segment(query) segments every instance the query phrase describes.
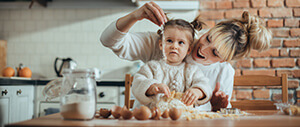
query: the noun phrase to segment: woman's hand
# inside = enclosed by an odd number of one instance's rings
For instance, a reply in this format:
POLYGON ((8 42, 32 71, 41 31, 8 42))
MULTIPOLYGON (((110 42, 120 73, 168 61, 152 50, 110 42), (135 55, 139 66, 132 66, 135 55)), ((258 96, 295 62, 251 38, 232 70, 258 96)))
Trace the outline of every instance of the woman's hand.
POLYGON ((152 2, 149 2, 145 4, 141 7, 133 12, 132 13, 132 14, 136 20, 141 20, 145 18, 158 25, 159 26, 163 24, 168 21, 167 20, 166 15, 165 16, 164 12, 156 3, 151 1, 152 2))
POLYGON ((221 109, 219 108, 226 108, 229 102, 228 100, 229 96, 230 95, 226 95, 223 91, 219 91, 220 87, 220 85, 221 84, 217 83, 215 88, 213 92, 212 98, 211 98, 210 102, 212 106, 212 111, 217 111, 221 109))
POLYGON ((191 88, 187 90, 184 94, 182 98, 182 102, 188 106, 193 104, 199 99, 203 98, 204 95, 202 91, 198 88, 191 88))
POLYGON ((160 26, 166 22, 167 22, 167 20, 166 15, 165 15, 163 10, 155 3, 154 2, 150 2, 143 5, 143 6, 127 15, 118 19, 117 24, 116 22, 117 29, 123 32, 128 32, 129 30, 136 22, 145 18, 150 20, 152 22, 159 26, 160 26))
POLYGON ((146 92, 146 96, 151 96, 155 95, 159 93, 164 93, 167 97, 171 97, 169 96, 171 95, 169 87, 165 84, 161 83, 160 84, 154 83, 156 84, 152 84, 148 89, 146 92))

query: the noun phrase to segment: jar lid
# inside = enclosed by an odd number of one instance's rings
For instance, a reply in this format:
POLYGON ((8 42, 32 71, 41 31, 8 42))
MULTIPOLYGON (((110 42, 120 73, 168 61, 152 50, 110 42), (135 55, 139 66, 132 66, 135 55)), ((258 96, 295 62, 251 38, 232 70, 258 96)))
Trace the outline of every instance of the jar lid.
POLYGON ((100 70, 96 68, 91 68, 87 69, 63 69, 63 72, 61 73, 66 74, 83 74, 85 73, 90 74, 94 77, 93 78, 97 79, 100 78, 100 74, 101 74, 100 70))

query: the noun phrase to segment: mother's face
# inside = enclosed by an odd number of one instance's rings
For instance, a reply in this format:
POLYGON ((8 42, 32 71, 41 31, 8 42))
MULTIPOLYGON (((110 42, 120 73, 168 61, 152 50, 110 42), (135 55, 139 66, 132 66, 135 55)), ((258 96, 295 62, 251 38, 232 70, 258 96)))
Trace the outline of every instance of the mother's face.
POLYGON ((214 45, 212 41, 211 43, 211 37, 210 39, 207 32, 205 35, 204 33, 196 43, 193 49, 192 54, 193 59, 198 63, 200 63, 204 65, 209 65, 218 62, 223 62, 223 60, 214 45))

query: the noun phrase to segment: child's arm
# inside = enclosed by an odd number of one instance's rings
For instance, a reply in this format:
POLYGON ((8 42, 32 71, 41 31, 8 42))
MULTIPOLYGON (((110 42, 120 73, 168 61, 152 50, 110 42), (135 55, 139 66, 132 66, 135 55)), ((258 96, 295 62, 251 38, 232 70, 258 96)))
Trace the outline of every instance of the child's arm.
POLYGON ((192 70, 188 72, 191 73, 191 81, 192 79, 191 85, 185 92, 183 96, 182 100, 186 105, 190 105, 195 103, 198 105, 200 105, 208 102, 210 99, 212 95, 212 91, 211 87, 208 83, 208 78, 206 78, 200 68, 190 65, 190 68, 186 69, 188 70, 192 70))
POLYGON ((141 69, 134 75, 134 79, 132 85, 132 92, 135 97, 140 103, 144 105, 149 105, 152 101, 153 103, 154 99, 152 95, 154 95, 158 93, 165 93, 168 97, 170 94, 169 89, 166 85, 162 84, 155 79, 154 78, 154 73, 161 73, 161 68, 160 64, 156 61, 151 61, 142 66, 141 69))

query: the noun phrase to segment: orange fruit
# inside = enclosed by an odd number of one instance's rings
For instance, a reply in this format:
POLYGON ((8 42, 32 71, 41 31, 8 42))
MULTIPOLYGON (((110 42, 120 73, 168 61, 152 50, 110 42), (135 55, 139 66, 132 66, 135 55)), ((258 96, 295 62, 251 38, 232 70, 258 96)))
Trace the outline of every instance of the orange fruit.
POLYGON ((11 67, 5 67, 7 68, 3 69, 2 74, 4 77, 11 77, 15 75, 15 70, 11 67))
POLYGON ((21 77, 25 77, 30 78, 32 75, 32 71, 27 67, 22 68, 19 72, 19 76, 21 77))

